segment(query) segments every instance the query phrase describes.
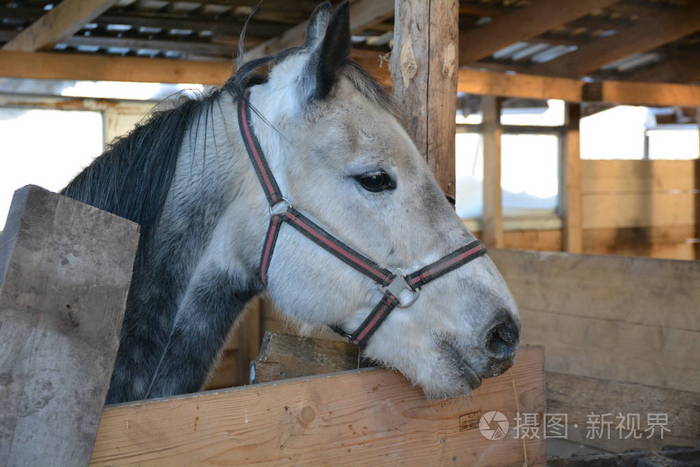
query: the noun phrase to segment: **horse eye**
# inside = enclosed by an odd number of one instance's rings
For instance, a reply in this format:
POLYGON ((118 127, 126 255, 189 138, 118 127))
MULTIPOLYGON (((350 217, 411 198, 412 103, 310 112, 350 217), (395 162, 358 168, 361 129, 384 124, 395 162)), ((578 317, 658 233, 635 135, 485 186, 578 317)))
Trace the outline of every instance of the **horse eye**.
POLYGON ((354 177, 359 184, 366 190, 372 192, 379 192, 387 190, 392 190, 396 188, 396 184, 392 178, 387 173, 382 170, 370 172, 360 175, 354 177))

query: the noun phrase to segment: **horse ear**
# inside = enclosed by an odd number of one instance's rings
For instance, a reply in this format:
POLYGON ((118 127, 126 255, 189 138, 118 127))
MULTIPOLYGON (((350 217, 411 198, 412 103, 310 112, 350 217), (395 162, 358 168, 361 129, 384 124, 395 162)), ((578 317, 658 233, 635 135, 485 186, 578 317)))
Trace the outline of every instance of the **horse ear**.
POLYGON ((310 58, 307 71, 313 81, 313 89, 310 94, 310 98, 323 99, 328 96, 336 81, 338 70, 347 63, 350 55, 351 39, 348 2, 344 2, 333 13, 329 21, 322 41, 310 58))
POLYGON ((304 48, 312 48, 319 43, 324 36, 332 14, 332 6, 330 1, 324 1, 315 8, 308 22, 305 39, 304 48))

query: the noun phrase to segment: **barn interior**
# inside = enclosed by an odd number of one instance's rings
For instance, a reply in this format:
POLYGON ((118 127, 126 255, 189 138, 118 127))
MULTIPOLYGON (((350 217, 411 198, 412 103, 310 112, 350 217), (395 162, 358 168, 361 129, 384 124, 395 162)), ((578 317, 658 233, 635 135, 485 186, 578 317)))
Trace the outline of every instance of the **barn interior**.
MULTIPOLYGON (((427 157, 440 184, 466 225, 491 249, 525 250, 506 258, 497 250, 494 259, 512 284, 523 318, 526 344, 544 344, 549 407, 584 413, 585 402, 575 407, 563 396, 580 387, 603 410, 621 410, 638 400, 663 402, 662 408, 680 418, 670 443, 643 440, 631 447, 656 450, 667 444, 698 446, 700 419, 697 403, 700 392, 700 298, 693 281, 700 280, 700 4, 692 0, 461 0, 456 3, 457 49, 447 47, 449 31, 432 33, 429 45, 415 45, 411 57, 394 67, 392 53, 414 32, 394 19, 399 0, 351 0, 352 57, 391 92, 402 64, 413 63, 420 70, 439 60, 457 62, 452 108, 445 108, 454 126, 426 137, 441 140, 441 155, 427 157), (528 279, 517 273, 545 267, 532 251, 595 255, 564 260, 528 279), (622 397, 606 406, 600 400, 612 392, 622 397), (611 353, 626 357, 618 366, 608 362, 611 353)), ((4 219, 14 190, 30 182, 57 191, 116 138, 126 134, 152 110, 177 93, 204 92, 223 83, 234 71, 241 33, 250 14, 245 37, 245 59, 258 58, 300 44, 316 0, 166 0, 3 0, 0 9, 0 143, 2 150, 0 218, 4 219)), ((232 332, 206 389, 246 385, 252 382, 250 368, 258 356, 265 332, 296 335, 300 332, 263 297, 255 299, 232 332)), ((547 446, 563 455, 623 452, 631 446, 628 442, 590 439, 572 429, 568 444, 547 446)), ((336 340, 330 332, 314 336, 336 340)))

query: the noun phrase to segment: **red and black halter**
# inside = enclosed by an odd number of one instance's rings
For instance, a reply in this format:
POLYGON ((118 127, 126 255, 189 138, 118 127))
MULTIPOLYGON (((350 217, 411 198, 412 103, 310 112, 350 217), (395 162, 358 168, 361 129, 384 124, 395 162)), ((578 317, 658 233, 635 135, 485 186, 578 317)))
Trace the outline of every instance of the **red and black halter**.
POLYGON ((331 327, 337 332, 361 347, 365 346, 372 335, 395 307, 409 307, 415 301, 422 286, 452 271, 485 254, 487 250, 479 241, 475 240, 411 274, 403 275, 399 270, 393 271, 381 266, 366 256, 358 252, 315 223, 294 207, 284 198, 264 156, 258 140, 252 129, 248 89, 238 101, 238 117, 241 134, 251 161, 270 206, 270 221, 261 256, 259 276, 264 285, 267 281, 267 273, 282 224, 289 224, 315 243, 353 268, 376 282, 381 288, 384 294, 382 298, 359 327, 354 332, 349 333, 337 327, 331 327), (406 304, 400 303, 399 296, 405 289, 413 293, 412 299, 406 304))

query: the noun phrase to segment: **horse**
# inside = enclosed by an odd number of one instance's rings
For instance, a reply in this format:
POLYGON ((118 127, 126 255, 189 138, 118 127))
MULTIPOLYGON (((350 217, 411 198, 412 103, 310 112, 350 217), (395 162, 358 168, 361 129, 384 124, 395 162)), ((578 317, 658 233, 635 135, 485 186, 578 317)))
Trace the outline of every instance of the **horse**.
POLYGON ((225 84, 203 95, 182 97, 175 107, 159 110, 111 146, 62 190, 62 194, 139 223, 141 234, 107 404, 196 392, 203 386, 235 320, 250 299, 264 292, 289 319, 311 326, 332 326, 348 335, 372 317, 371 334, 364 328, 362 355, 386 367, 398 369, 431 400, 469 393, 488 377, 498 375, 511 366, 517 350, 520 326, 516 304, 497 268, 457 216, 416 147, 400 123, 391 99, 383 88, 350 59, 351 40, 348 3, 334 9, 327 1, 313 11, 302 45, 242 64, 225 84), (327 238, 328 245, 302 230, 278 223, 273 237, 274 255, 265 251, 275 219, 291 220, 292 205, 327 238), (423 281, 428 266, 438 264, 445 274, 417 288, 418 275, 404 276, 402 271, 419 271, 423 281), (269 203, 264 177, 273 178, 282 202, 269 203), (352 262, 364 259, 386 275, 377 279, 352 262), (264 176, 251 162, 251 144, 265 158, 264 176), (355 260, 331 249, 333 241, 355 255, 355 260), (471 248, 469 259, 456 263, 464 254, 462 244, 471 248), (269 253, 262 275, 260 258, 269 253))

